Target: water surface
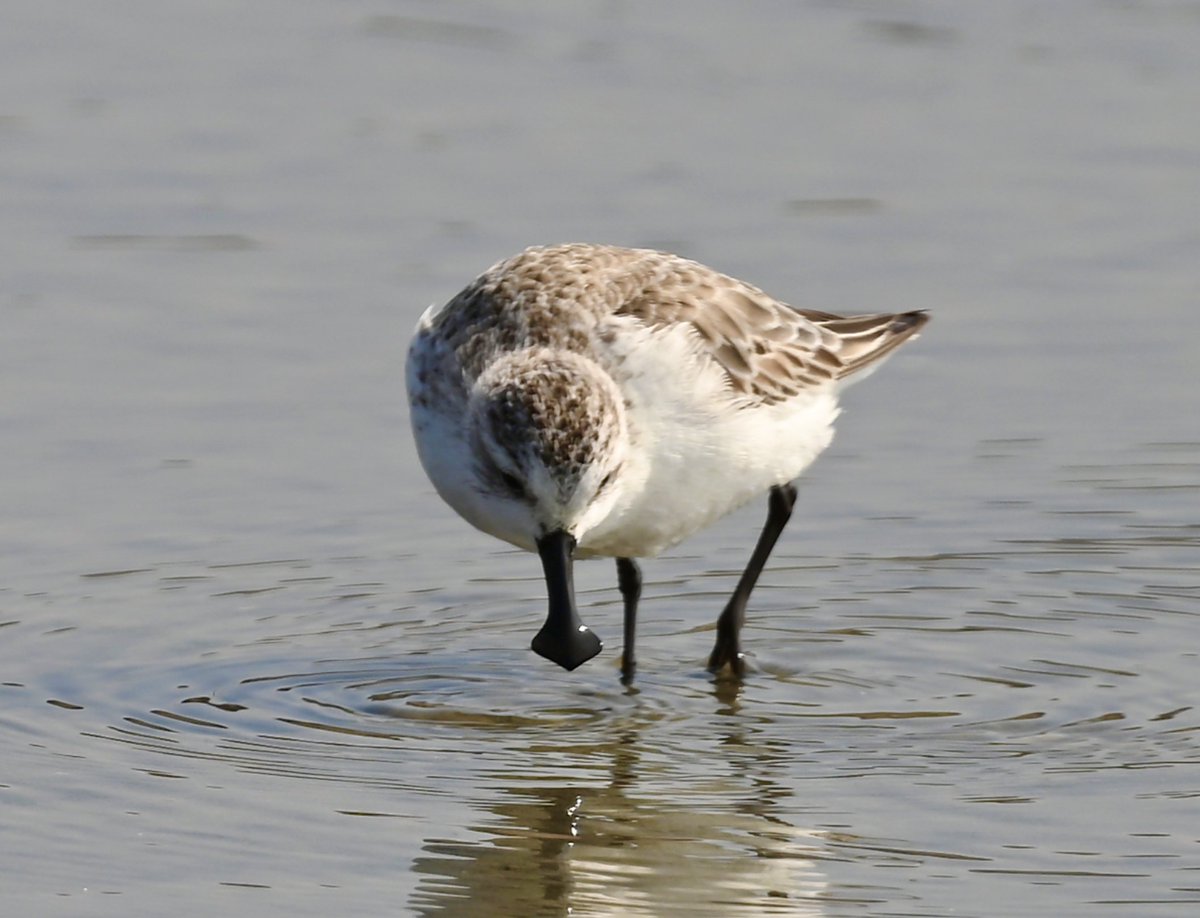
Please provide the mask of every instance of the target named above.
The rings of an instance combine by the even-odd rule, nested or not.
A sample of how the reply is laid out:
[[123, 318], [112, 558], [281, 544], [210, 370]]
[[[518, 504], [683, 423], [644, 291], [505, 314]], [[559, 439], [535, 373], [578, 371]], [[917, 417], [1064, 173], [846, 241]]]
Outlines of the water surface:
[[[1196, 199], [1199, 193], [1200, 10], [1185, 2], [719, 4], [199, 2], [169, 9], [134, 1], [116, 6], [16, 3], [0, 36], [0, 312], [0, 736], [0, 893], [13, 915], [364, 914], [947, 916], [1193, 915], [1200, 899], [1200, 644], [1200, 401]], [[402, 352], [418, 313], [522, 245], [573, 239], [668, 247], [750, 280], [798, 305], [840, 311], [930, 308], [929, 332], [848, 396], [836, 443], [802, 482], [797, 513], [755, 595], [746, 637], [753, 672], [740, 688], [704, 673], [714, 620], [747, 557], [765, 508], [752, 505], [645, 567], [637, 683], [619, 684], [620, 603], [610, 562], [586, 562], [577, 571], [586, 620], [607, 641], [604, 655], [568, 675], [528, 651], [545, 603], [536, 560], [473, 532], [437, 500], [415, 462], [402, 395]]]

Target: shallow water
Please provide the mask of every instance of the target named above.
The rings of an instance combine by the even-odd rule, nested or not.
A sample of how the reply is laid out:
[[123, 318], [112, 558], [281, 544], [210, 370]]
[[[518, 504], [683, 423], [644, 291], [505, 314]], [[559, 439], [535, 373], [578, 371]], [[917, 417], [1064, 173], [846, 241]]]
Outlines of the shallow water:
[[[820, 915], [1193, 915], [1200, 900], [1200, 426], [1195, 200], [1199, 198], [1200, 10], [1185, 2], [811, 4], [642, 4], [313, 3], [96, 6], [16, 3], [0, 36], [0, 311], [0, 506], [0, 892], [8, 914]], [[798, 304], [833, 310], [931, 308], [929, 332], [848, 395], [837, 441], [802, 482], [797, 512], [754, 596], [746, 639], [753, 671], [741, 688], [706, 676], [713, 621], [748, 554], [765, 508], [753, 506], [647, 563], [637, 682], [626, 690], [617, 679], [621, 609], [610, 562], [578, 566], [583, 616], [606, 641], [605, 654], [567, 675], [527, 650], [545, 603], [536, 560], [472, 532], [437, 501], [415, 462], [402, 400], [402, 352], [415, 317], [491, 262], [529, 243], [567, 238], [665, 246], [732, 272]]]

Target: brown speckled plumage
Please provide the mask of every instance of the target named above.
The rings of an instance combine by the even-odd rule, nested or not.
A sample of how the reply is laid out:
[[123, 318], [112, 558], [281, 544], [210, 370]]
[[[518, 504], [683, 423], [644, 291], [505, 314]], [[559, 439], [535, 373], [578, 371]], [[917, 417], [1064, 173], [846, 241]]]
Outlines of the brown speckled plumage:
[[880, 359], [919, 330], [928, 317], [922, 312], [845, 317], [787, 306], [753, 286], [677, 256], [656, 251], [584, 244], [570, 244], [528, 249], [482, 274], [436, 314], [431, 325], [469, 380], [477, 377], [495, 353], [536, 346], [588, 353], [610, 317], [631, 317], [651, 328], [666, 328], [685, 323], [694, 331], [700, 351], [724, 370], [731, 391], [745, 407], [783, 402], [805, 390], [839, 380]]
[[[522, 358], [500, 362], [486, 371], [478, 381], [477, 407], [483, 415], [481, 427], [499, 440], [512, 444], [512, 451], [535, 459], [544, 468], [557, 470], [555, 484], [565, 493], [574, 489], [585, 469], [595, 462], [597, 455], [612, 449], [612, 440], [621, 433], [620, 427], [606, 421], [614, 415], [611, 393], [607, 389], [588, 384], [586, 375], [568, 352], [536, 348], [517, 352]], [[481, 475], [500, 478], [508, 491], [514, 490], [511, 482], [491, 466], [486, 449], [479, 452]], [[528, 461], [518, 463], [528, 468]]]

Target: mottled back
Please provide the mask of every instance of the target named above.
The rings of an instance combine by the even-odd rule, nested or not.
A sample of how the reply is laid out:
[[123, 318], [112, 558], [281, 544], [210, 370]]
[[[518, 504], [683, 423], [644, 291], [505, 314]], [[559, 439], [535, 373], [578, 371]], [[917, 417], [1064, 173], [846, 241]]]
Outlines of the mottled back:
[[465, 378], [475, 379], [499, 353], [530, 348], [551, 348], [585, 354], [593, 351], [596, 329], [610, 317], [629, 317], [654, 330], [685, 325], [696, 337], [698, 352], [722, 370], [740, 407], [777, 403], [847, 378], [877, 362], [920, 329], [927, 319], [924, 312], [846, 317], [789, 307], [757, 288], [683, 258], [651, 250], [580, 244], [532, 248], [487, 270], [432, 317], [432, 330], [453, 353]]

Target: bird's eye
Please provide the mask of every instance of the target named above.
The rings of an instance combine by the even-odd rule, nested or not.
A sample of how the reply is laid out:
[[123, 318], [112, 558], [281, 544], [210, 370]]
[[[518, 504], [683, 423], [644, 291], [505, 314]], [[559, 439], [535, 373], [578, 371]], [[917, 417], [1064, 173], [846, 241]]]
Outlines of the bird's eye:
[[523, 481], [517, 476], [502, 470], [498, 470], [498, 479], [504, 490], [513, 496], [518, 497], [524, 497], [526, 492]]
[[489, 456], [484, 456], [479, 461], [476, 470], [479, 479], [487, 491], [497, 495], [522, 500], [528, 500], [528, 493], [525, 483], [522, 477], [506, 470], [499, 465]]
[[612, 484], [615, 479], [617, 470], [614, 469], [608, 472], [608, 473], [600, 482], [597, 487], [596, 492], [598, 494], [604, 491]]

